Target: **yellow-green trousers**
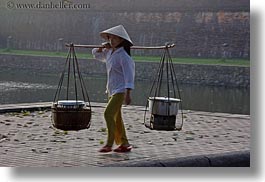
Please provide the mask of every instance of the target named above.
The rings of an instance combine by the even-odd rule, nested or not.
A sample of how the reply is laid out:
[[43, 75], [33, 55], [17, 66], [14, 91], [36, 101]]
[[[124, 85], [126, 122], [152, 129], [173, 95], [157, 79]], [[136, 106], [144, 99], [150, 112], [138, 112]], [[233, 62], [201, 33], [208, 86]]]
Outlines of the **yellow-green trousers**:
[[112, 146], [114, 142], [114, 140], [117, 145], [125, 145], [129, 144], [126, 136], [126, 132], [124, 127], [124, 123], [123, 123], [121, 110], [124, 99], [124, 93], [117, 93], [110, 97], [106, 108], [104, 114], [108, 130], [108, 135], [107, 144], [108, 146]]

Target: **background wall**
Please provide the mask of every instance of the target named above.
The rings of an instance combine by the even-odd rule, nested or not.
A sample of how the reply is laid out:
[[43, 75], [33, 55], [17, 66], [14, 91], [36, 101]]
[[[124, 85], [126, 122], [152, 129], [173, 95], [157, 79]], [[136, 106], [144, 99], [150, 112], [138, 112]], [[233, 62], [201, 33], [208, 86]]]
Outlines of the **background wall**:
[[[206, 85], [223, 86], [232, 87], [241, 87], [250, 88], [250, 67], [226, 66], [200, 65], [180, 64], [174, 64], [174, 69], [179, 83], [195, 84]], [[12, 69], [20, 69], [27, 70], [34, 73], [49, 73], [56, 74], [60, 75], [64, 68], [65, 58], [48, 57], [32, 56], [24, 56], [6, 55], [0, 54], [0, 67], [5, 70]], [[91, 76], [101, 76], [106, 77], [106, 67], [105, 63], [95, 60], [79, 59], [80, 70], [82, 73]], [[135, 80], [153, 80], [158, 71], [159, 63], [141, 62], [136, 62], [136, 67]]]
[[[18, 49], [51, 50], [59, 50], [64, 42], [71, 42], [83, 44], [98, 44], [103, 41], [98, 34], [102, 30], [119, 24], [123, 24], [136, 45], [160, 45], [166, 42], [172, 42], [176, 44], [176, 48], [172, 52], [172, 56], [179, 57], [211, 57], [220, 58], [225, 56], [232, 58], [250, 58], [250, 7], [249, 0], [145, 0], [92, 0], [88, 1], [80, 0], [64, 0], [64, 4], [70, 2], [77, 4], [89, 4], [88, 8], [80, 9], [40, 8], [36, 8], [38, 1], [42, 5], [49, 4], [52, 0], [12, 0], [14, 7], [9, 9], [7, 4], [11, 0], [2, 0], [0, 6], [0, 48], [7, 48], [7, 38], [10, 36], [12, 47]], [[159, 55], [160, 53], [156, 51], [147, 51], [139, 50], [132, 53], [139, 55]], [[20, 3], [32, 3], [36, 9], [28, 8], [18, 8], [16, 5]], [[58, 3], [63, 2], [62, 0], [56, 0], [52, 3]], [[64, 40], [59, 41], [60, 37]]]

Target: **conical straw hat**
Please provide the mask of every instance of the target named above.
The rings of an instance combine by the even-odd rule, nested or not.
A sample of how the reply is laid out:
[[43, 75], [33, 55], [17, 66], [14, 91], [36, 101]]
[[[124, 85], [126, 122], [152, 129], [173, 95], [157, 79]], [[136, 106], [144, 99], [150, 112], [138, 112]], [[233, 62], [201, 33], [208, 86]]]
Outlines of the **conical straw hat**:
[[131, 45], [132, 47], [133, 43], [130, 38], [128, 34], [123, 26], [124, 25], [119, 25], [114, 27], [113, 27], [109, 29], [105, 30], [101, 32], [100, 31], [100, 36], [107, 40], [108, 39], [107, 36], [109, 34], [115, 35], [120, 37], [128, 41]]

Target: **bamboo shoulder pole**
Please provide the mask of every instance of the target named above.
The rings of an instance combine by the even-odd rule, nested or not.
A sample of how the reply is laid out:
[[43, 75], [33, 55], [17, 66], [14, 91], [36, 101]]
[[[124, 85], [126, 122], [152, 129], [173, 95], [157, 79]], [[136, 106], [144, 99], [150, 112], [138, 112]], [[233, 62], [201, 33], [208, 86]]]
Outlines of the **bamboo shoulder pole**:
[[[167, 44], [163, 46], [132, 46], [131, 49], [164, 49], [171, 48], [175, 47], [175, 44]], [[70, 43], [72, 44], [65, 44], [66, 47], [70, 47], [83, 48], [104, 48], [104, 46], [102, 45], [84, 45], [76, 44]]]

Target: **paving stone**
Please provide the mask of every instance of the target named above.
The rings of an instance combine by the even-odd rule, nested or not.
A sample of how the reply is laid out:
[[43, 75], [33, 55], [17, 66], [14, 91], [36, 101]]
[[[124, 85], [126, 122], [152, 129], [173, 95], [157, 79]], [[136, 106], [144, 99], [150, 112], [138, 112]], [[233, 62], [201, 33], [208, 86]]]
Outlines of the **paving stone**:
[[[250, 116], [246, 115], [235, 115], [227, 113], [215, 113], [191, 111], [184, 111], [187, 121], [185, 122], [181, 131], [162, 131], [150, 130], [144, 126], [143, 122], [144, 114], [144, 107], [138, 106], [128, 106], [123, 108], [123, 117], [126, 122], [124, 127], [128, 128], [127, 133], [128, 138], [133, 147], [131, 153], [121, 154], [113, 152], [105, 154], [99, 153], [98, 151], [106, 140], [107, 135], [106, 126], [103, 115], [105, 103], [92, 103], [92, 112], [91, 128], [78, 131], [69, 131], [65, 132], [52, 127], [50, 110], [42, 111], [33, 111], [22, 113], [5, 113], [1, 110], [0, 119], [1, 123], [0, 132], [0, 154], [6, 157], [0, 157], [0, 166], [13, 167], [25, 166], [36, 167], [59, 166], [63, 167], [84, 166], [137, 166], [137, 164], [142, 164], [142, 166], [173, 166], [174, 161], [182, 161], [178, 166], [184, 165], [182, 160], [177, 160], [180, 158], [190, 158], [189, 164], [194, 161], [205, 165], [205, 158], [199, 159], [193, 159], [194, 156], [202, 155], [203, 156], [221, 154], [225, 154], [229, 152], [246, 151], [250, 150]], [[20, 109], [38, 107], [44, 106], [48, 108], [47, 103], [39, 104], [19, 105]], [[18, 109], [13, 105], [1, 107], [7, 110]], [[223, 164], [220, 157], [212, 157], [219, 160], [214, 165]], [[5, 125], [9, 123], [12, 125]]]

